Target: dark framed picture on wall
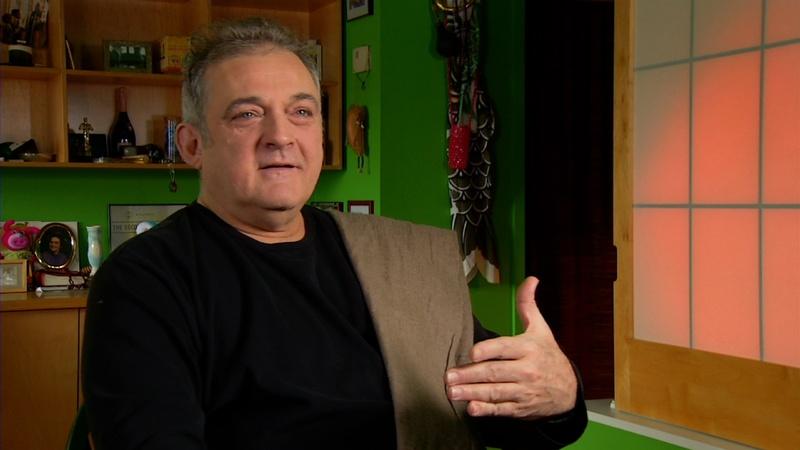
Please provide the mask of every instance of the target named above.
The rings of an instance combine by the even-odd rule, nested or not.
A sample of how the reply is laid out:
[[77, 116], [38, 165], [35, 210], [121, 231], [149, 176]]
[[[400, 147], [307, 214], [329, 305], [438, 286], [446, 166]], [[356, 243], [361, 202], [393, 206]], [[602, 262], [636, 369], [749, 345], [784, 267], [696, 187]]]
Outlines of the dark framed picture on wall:
[[356, 214], [374, 214], [374, 201], [370, 200], [350, 200], [348, 203], [348, 212]]
[[365, 16], [371, 15], [373, 12], [373, 0], [346, 0], [347, 8], [347, 20], [353, 20]]

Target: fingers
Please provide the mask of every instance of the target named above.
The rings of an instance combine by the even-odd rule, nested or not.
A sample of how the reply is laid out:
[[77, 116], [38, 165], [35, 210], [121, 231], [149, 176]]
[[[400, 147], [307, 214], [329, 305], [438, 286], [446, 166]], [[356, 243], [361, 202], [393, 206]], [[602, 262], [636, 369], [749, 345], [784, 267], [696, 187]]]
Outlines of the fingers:
[[499, 383], [525, 381], [532, 376], [519, 361], [490, 361], [449, 369], [446, 375], [446, 382], [448, 386], [453, 386], [461, 384], [478, 383]]
[[467, 413], [471, 416], [475, 417], [490, 416], [499, 416], [530, 419], [535, 419], [542, 416], [536, 415], [528, 415], [525, 410], [519, 403], [513, 402], [492, 403], [477, 401], [470, 401], [467, 406]]
[[470, 352], [471, 360], [475, 363], [490, 360], [506, 360], [519, 359], [530, 353], [530, 349], [526, 343], [529, 339], [522, 335], [507, 337], [501, 337], [485, 340], [474, 345]]
[[452, 400], [469, 401], [475, 401], [492, 403], [517, 402], [522, 402], [524, 399], [524, 392], [521, 386], [517, 383], [480, 383], [478, 384], [469, 384], [449, 386], [447, 390], [448, 397]]
[[534, 334], [551, 338], [552, 333], [541, 313], [536, 302], [535, 296], [535, 292], [539, 282], [538, 278], [530, 276], [526, 278], [518, 288], [516, 297], [517, 307], [523, 326], [525, 333]]
[[518, 288], [516, 296], [516, 306], [523, 324], [523, 327], [526, 331], [532, 323], [535, 323], [537, 314], [539, 317], [540, 315], [535, 298], [535, 291], [539, 281], [536, 277], [530, 277], [526, 278]]

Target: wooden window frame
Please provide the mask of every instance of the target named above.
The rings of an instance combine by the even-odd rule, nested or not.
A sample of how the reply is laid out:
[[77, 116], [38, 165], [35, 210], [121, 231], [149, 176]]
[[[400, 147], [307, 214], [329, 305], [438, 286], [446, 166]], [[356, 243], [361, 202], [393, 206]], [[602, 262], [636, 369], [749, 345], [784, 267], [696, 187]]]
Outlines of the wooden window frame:
[[633, 67], [635, 0], [616, 0], [615, 9], [614, 177], [614, 238], [618, 251], [618, 276], [615, 288], [614, 326], [615, 368], [615, 402], [619, 410], [652, 418], [754, 446], [766, 448], [800, 448], [800, 369], [775, 364], [634, 339], [633, 256], [633, 137], [634, 104]]

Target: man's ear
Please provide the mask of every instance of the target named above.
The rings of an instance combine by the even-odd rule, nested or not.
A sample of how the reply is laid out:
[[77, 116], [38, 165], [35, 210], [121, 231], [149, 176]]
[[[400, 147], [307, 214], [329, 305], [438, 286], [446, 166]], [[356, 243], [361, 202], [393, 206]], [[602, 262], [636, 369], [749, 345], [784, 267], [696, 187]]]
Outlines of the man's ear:
[[197, 169], [202, 169], [203, 147], [203, 141], [200, 131], [192, 124], [182, 122], [178, 125], [176, 130], [177, 144], [180, 154], [184, 162]]

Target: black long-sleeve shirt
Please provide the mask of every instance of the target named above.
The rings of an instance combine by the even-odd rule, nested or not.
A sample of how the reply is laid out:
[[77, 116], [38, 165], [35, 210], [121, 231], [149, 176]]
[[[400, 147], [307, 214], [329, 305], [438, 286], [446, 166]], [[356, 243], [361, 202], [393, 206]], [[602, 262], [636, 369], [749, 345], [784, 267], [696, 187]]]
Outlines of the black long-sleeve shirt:
[[[394, 449], [396, 440], [391, 394], [381, 352], [364, 296], [335, 223], [326, 213], [305, 207], [306, 236], [299, 242], [264, 245], [236, 231], [203, 206], [194, 203], [172, 216], [157, 227], [119, 247], [100, 268], [90, 290], [85, 339], [83, 381], [90, 427], [98, 448], [199, 449], [265, 449], [338, 447], [380, 449]], [[549, 448], [576, 439], [585, 426], [585, 409], [580, 397], [578, 409], [554, 421], [524, 422], [507, 419], [475, 419], [470, 421], [476, 433], [490, 446]], [[476, 341], [493, 336], [476, 322]]]

